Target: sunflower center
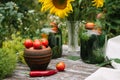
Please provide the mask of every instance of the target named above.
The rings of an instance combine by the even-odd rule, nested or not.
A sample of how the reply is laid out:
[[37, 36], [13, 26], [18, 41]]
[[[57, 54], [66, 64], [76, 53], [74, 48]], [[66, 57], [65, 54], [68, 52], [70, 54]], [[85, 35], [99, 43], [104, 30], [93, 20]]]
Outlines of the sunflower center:
[[67, 0], [52, 0], [54, 6], [59, 9], [65, 9], [67, 5]]

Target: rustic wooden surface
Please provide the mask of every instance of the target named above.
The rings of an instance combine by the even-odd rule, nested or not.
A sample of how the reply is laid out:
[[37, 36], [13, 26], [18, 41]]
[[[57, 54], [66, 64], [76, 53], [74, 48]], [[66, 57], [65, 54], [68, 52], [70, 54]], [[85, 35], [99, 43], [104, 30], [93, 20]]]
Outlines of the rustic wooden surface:
[[53, 59], [51, 61], [49, 65], [48, 64], [48, 69], [56, 69], [55, 67], [58, 62], [63, 61], [65, 62], [66, 66], [66, 67], [64, 72], [59, 72], [56, 74], [51, 76], [43, 77], [34, 77], [34, 78], [29, 76], [28, 72], [29, 74], [29, 70], [30, 71], [28, 66], [24, 64], [19, 63], [18, 62], [17, 67], [16, 69], [12, 75], [12, 76], [9, 77], [4, 79], [5, 80], [83, 80], [96, 71], [96, 70], [101, 67], [99, 67], [94, 64], [88, 64], [84, 63], [81, 59], [75, 60], [76, 61], [66, 58], [71, 55], [71, 56], [75, 54], [76, 56], [79, 56], [79, 52], [76, 54], [77, 53], [72, 53], [72, 55], [69, 53], [65, 52], [65, 47], [61, 58]]

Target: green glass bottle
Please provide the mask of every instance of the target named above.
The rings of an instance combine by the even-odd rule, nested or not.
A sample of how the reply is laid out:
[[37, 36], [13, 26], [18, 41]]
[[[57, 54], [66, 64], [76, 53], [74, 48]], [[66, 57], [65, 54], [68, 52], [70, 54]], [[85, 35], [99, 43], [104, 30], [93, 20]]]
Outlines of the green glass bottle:
[[52, 56], [53, 60], [55, 58], [60, 58], [62, 55], [62, 33], [60, 28], [58, 28], [58, 26], [54, 23], [53, 22], [51, 26], [53, 27], [51, 28], [44, 28], [40, 31], [43, 31], [41, 32], [45, 34], [45, 32], [48, 36], [49, 46], [51, 47], [52, 51]]
[[51, 46], [52, 52], [52, 58], [60, 58], [62, 55], [62, 34], [60, 29], [59, 28], [55, 29], [52, 28], [53, 31], [49, 33], [48, 38], [50, 48]]

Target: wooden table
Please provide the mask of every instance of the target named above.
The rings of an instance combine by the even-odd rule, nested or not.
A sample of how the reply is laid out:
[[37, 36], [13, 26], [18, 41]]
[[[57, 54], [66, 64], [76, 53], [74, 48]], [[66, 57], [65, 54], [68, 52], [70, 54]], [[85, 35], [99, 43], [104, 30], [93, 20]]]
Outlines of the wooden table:
[[88, 64], [84, 63], [81, 59], [76, 60], [76, 61], [68, 59], [68, 56], [70, 56], [70, 54], [65, 52], [65, 50], [64, 50], [61, 58], [53, 59], [51, 61], [48, 67], [48, 69], [56, 69], [55, 67], [58, 62], [63, 61], [65, 62], [66, 66], [65, 71], [63, 72], [59, 72], [56, 74], [51, 76], [45, 77], [36, 77], [32, 78], [34, 77], [29, 77], [29, 73], [28, 75], [29, 71], [30, 71], [28, 66], [24, 64], [19, 63], [18, 62], [17, 67], [16, 69], [12, 75], [12, 76], [9, 77], [3, 80], [83, 80], [90, 75], [96, 71], [96, 70], [101, 67], [99, 67], [94, 64]]

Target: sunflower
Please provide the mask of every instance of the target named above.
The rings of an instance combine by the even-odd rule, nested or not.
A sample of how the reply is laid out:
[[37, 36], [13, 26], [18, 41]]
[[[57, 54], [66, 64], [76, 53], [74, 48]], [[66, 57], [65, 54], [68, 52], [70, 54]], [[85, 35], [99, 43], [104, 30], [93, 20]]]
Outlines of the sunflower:
[[99, 7], [103, 7], [104, 0], [94, 0], [91, 2], [95, 3], [92, 5], [95, 6], [98, 8]]
[[51, 14], [54, 14], [60, 17], [60, 18], [64, 18], [64, 17], [69, 15], [67, 14], [73, 11], [73, 9], [71, 3], [71, 2], [75, 0], [37, 0], [42, 3], [42, 6], [41, 11], [45, 12], [45, 11], [49, 10]]

